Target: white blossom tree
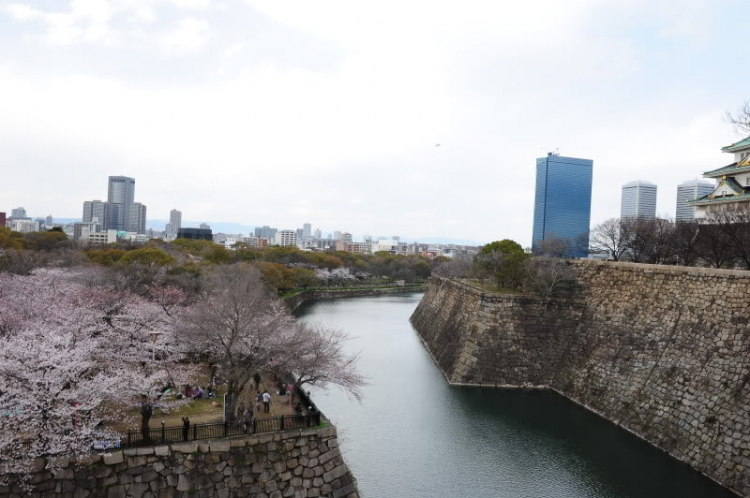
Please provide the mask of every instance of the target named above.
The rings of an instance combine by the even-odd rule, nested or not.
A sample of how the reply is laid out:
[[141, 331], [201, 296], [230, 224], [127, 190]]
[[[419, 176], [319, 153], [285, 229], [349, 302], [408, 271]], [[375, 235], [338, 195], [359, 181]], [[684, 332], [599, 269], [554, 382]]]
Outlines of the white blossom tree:
[[75, 272], [59, 270], [38, 270], [28, 277], [0, 273], [0, 340], [4, 341], [0, 353], [0, 454], [10, 456], [4, 463], [17, 473], [29, 469], [34, 457], [48, 455], [82, 456], [91, 451], [94, 443], [115, 435], [100, 423], [101, 419], [127, 421], [123, 411], [135, 404], [169, 403], [162, 395], [166, 387], [185, 380], [190, 371], [176, 364], [179, 352], [171, 335], [179, 309], [168, 300], [151, 300], [125, 292], [118, 292], [99, 287], [81, 285], [79, 276]]
[[358, 396], [358, 389], [365, 381], [356, 371], [356, 357], [347, 356], [340, 347], [346, 337], [342, 332], [330, 333], [324, 329], [303, 326], [295, 321], [284, 304], [268, 293], [257, 270], [250, 266], [239, 264], [215, 268], [207, 277], [207, 293], [183, 321], [180, 338], [196, 351], [207, 353], [228, 383], [226, 410], [233, 417], [241, 396], [255, 372], [262, 370], [270, 371], [282, 376], [293, 374], [298, 382], [339, 385]]

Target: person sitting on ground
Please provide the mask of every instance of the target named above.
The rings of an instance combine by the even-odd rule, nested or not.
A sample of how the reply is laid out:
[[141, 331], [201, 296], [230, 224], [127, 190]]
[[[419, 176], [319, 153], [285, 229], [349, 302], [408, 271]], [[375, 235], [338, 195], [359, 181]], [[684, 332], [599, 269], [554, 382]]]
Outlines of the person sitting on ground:
[[194, 390], [193, 398], [196, 399], [198, 399], [202, 397], [202, 392], [200, 388], [201, 387], [196, 386], [196, 387]]

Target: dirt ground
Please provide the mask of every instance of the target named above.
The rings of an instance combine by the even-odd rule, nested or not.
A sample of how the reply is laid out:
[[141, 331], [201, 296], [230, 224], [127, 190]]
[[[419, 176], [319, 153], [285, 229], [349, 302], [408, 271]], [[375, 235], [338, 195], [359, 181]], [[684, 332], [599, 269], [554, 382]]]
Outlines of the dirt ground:
[[[182, 426], [182, 416], [188, 416], [192, 424], [214, 423], [223, 421], [223, 399], [224, 387], [218, 390], [217, 398], [196, 400], [184, 406], [179, 410], [174, 410], [167, 414], [162, 414], [159, 410], [155, 410], [149, 424], [151, 428], [160, 428], [162, 419], [167, 427]], [[252, 406], [256, 418], [264, 418], [292, 414], [294, 405], [298, 402], [297, 396], [279, 396], [277, 387], [267, 375], [262, 375], [259, 389], [261, 393], [267, 389], [271, 395], [270, 412], [264, 413], [262, 403], [260, 410], [256, 410], [254, 399], [256, 392], [253, 379], [248, 383], [241, 397], [241, 401], [245, 409]]]

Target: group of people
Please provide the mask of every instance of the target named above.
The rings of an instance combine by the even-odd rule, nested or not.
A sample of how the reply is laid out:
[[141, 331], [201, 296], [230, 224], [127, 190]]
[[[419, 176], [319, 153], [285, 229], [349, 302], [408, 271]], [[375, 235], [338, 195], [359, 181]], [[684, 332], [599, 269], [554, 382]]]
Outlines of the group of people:
[[178, 398], [182, 397], [195, 399], [206, 398], [215, 398], [216, 394], [214, 389], [209, 386], [202, 390], [198, 385], [194, 387], [189, 385], [184, 388], [184, 393], [178, 393]]

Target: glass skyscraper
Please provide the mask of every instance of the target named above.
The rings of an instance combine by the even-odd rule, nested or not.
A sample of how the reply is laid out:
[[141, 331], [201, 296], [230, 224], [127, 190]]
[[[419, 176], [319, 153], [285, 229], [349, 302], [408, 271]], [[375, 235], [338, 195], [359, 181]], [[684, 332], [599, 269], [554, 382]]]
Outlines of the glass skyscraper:
[[588, 243], [582, 243], [581, 238], [588, 235], [590, 225], [593, 161], [588, 159], [581, 159], [548, 154], [547, 157], [537, 159], [534, 219], [532, 247], [536, 248], [541, 240], [548, 238], [560, 238], [569, 239], [574, 257], [588, 257]]

